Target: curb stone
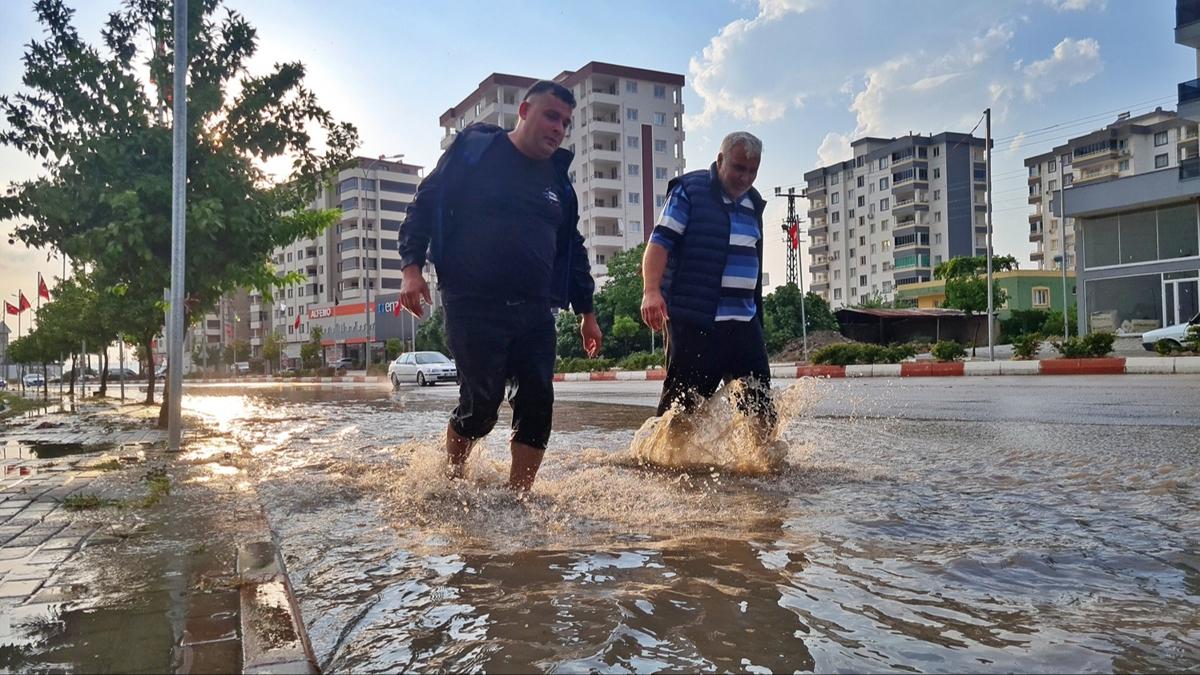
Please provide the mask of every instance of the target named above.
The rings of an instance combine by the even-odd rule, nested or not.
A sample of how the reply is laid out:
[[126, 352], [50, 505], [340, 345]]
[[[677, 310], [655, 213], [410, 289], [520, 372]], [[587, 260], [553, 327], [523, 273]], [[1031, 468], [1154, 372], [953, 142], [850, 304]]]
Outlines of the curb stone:
[[237, 566], [242, 582], [240, 590], [240, 615], [242, 635], [244, 673], [298, 673], [315, 674], [319, 672], [284, 563], [274, 540], [243, 542], [239, 547]]

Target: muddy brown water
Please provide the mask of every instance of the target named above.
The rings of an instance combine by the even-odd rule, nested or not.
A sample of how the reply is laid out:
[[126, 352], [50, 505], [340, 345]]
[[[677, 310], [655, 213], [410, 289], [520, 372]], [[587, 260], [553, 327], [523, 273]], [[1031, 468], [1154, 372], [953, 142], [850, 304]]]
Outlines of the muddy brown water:
[[[253, 457], [251, 475], [278, 534], [318, 660], [326, 671], [858, 671], [1105, 671], [1194, 669], [1200, 660], [1200, 458], [1189, 426], [1084, 426], [812, 416], [801, 403], [783, 435], [788, 458], [781, 474], [746, 478], [719, 470], [679, 473], [641, 465], [627, 450], [650, 409], [579, 401], [557, 405], [555, 437], [532, 496], [519, 501], [501, 487], [507, 476], [506, 415], [471, 461], [466, 481], [445, 480], [438, 442], [451, 403], [418, 390], [191, 391], [184, 407], [235, 435]], [[805, 383], [800, 402], [835, 395], [825, 384]]]

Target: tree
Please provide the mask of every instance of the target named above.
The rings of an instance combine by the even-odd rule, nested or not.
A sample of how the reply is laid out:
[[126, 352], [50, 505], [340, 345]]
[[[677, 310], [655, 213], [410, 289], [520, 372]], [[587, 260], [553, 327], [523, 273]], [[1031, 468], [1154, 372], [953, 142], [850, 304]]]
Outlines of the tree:
[[871, 293], [873, 294], [861, 296], [859, 302], [852, 306], [856, 308], [868, 309], [887, 308], [894, 307], [893, 303], [886, 300], [882, 294], [878, 293]]
[[269, 372], [274, 370], [275, 366], [279, 365], [279, 361], [286, 343], [284, 338], [275, 332], [271, 332], [264, 337], [262, 349], [262, 357], [267, 362]]
[[[801, 319], [800, 290], [796, 284], [785, 284], [764, 297], [764, 329], [768, 353], [779, 352], [788, 342], [802, 337]], [[828, 304], [823, 297], [808, 291], [804, 296], [804, 310], [805, 324], [809, 333], [821, 330], [839, 331], [839, 325]]]
[[582, 344], [582, 339], [579, 328], [580, 318], [575, 314], [567, 310], [559, 311], [556, 321], [556, 355], [560, 358], [582, 358], [586, 356]]
[[394, 359], [404, 351], [404, 346], [401, 340], [393, 337], [386, 340], [385, 344], [386, 356], [389, 361]]
[[[645, 248], [645, 243], [632, 249], [616, 253], [608, 261], [608, 280], [595, 296], [594, 300], [597, 322], [604, 335], [614, 338], [605, 340], [603, 348], [604, 355], [611, 358], [622, 358], [632, 352], [650, 347], [651, 339], [649, 328], [640, 320], [643, 283], [641, 272], [641, 261]], [[618, 319], [623, 317], [632, 321], [634, 329], [630, 332], [627, 322], [622, 330], [622, 338], [614, 334]], [[578, 334], [579, 327], [577, 322], [572, 330]]]
[[[934, 277], [945, 281], [945, 296], [944, 307], [961, 310], [970, 318], [977, 314], [986, 312], [988, 308], [988, 296], [986, 274], [987, 256], [973, 256], [953, 258], [937, 265], [934, 270]], [[992, 263], [993, 271], [1017, 269], [1017, 260], [1012, 256], [993, 256]], [[1002, 289], [994, 286], [992, 290], [992, 303], [994, 308], [999, 308], [1005, 298]], [[974, 357], [978, 340], [978, 325], [976, 324], [972, 345], [972, 355]]]
[[444, 312], [439, 306], [418, 328], [415, 342], [417, 350], [426, 351], [436, 351], [446, 354], [450, 353], [446, 338]]
[[[109, 288], [126, 300], [118, 328], [148, 353], [164, 321], [162, 291], [170, 285], [171, 160], [172, 3], [161, 0], [129, 0], [109, 17], [103, 32], [104, 51], [83, 42], [71, 23], [73, 12], [60, 0], [40, 0], [34, 5], [45, 37], [31, 43], [24, 57], [26, 91], [0, 98], [0, 111], [8, 124], [0, 132], [0, 142], [42, 161], [43, 177], [16, 185], [13, 193], [0, 199], [0, 218], [20, 218], [14, 234], [29, 247], [55, 247], [80, 266], [87, 265], [98, 288]], [[188, 177], [185, 311], [188, 322], [202, 315], [222, 294], [237, 288], [256, 288], [269, 300], [273, 287], [296, 279], [277, 275], [268, 258], [273, 249], [301, 238], [315, 236], [337, 219], [338, 213], [306, 209], [320, 184], [349, 159], [358, 137], [353, 126], [335, 121], [304, 85], [305, 68], [299, 63], [277, 64], [267, 75], [249, 75], [247, 67], [257, 48], [256, 30], [237, 12], [217, 13], [222, 0], [192, 0], [189, 4]], [[291, 159], [291, 174], [279, 182], [259, 168], [277, 158]], [[154, 401], [154, 368], [147, 368], [147, 404]], [[315, 151], [313, 134], [320, 133], [327, 151]], [[149, 65], [150, 86], [143, 85], [143, 67]]]

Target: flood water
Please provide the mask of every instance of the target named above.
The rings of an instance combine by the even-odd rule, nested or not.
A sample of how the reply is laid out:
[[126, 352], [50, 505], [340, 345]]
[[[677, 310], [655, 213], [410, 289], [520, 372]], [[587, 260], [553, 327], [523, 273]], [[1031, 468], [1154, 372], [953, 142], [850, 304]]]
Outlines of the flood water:
[[418, 390], [189, 391], [183, 406], [233, 433], [254, 458], [251, 473], [280, 541], [319, 663], [325, 671], [880, 671], [1130, 671], [1196, 669], [1200, 656], [1200, 454], [1192, 426], [1113, 426], [907, 419], [878, 416], [816, 416], [808, 403], [839, 395], [830, 383], [796, 384], [783, 473], [752, 478], [719, 470], [672, 472], [641, 465], [627, 452], [635, 432], [652, 411], [645, 407], [571, 401], [557, 405], [555, 435], [532, 495], [521, 501], [507, 492], [507, 415], [471, 459], [466, 481], [444, 479], [440, 441], [451, 401]]

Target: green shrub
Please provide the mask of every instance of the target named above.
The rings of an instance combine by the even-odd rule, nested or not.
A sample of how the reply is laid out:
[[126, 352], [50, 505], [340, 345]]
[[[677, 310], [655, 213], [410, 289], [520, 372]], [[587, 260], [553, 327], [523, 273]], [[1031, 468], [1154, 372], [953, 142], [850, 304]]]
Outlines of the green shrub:
[[1155, 352], [1162, 356], [1168, 356], [1177, 351], [1182, 351], [1182, 347], [1175, 344], [1173, 340], [1163, 339], [1156, 342], [1154, 346]]
[[1014, 357], [1017, 359], [1026, 360], [1035, 359], [1042, 344], [1043, 340], [1042, 336], [1035, 332], [1013, 338], [1012, 343], [1014, 351]]
[[1107, 356], [1111, 351], [1116, 338], [1115, 334], [1107, 332], [1096, 332], [1080, 337], [1073, 337], [1060, 342], [1051, 342], [1062, 358], [1097, 358]]
[[[1018, 338], [1033, 334], [1042, 332], [1043, 328], [1050, 316], [1049, 311], [1038, 309], [1031, 309], [1025, 310], [1015, 309], [1010, 311], [1010, 318], [1001, 320], [1001, 340], [1010, 342], [1015, 345]], [[1061, 332], [1062, 326], [1062, 315], [1058, 313], [1058, 327]]]
[[1200, 352], [1200, 326], [1191, 326], [1188, 331], [1186, 347], [1189, 351], [1196, 352]]
[[626, 370], [644, 370], [654, 366], [663, 366], [665, 360], [662, 352], [658, 351], [653, 353], [645, 352], [636, 352], [629, 355], [620, 361], [619, 367]]
[[939, 341], [932, 346], [931, 353], [935, 359], [942, 362], [955, 361], [965, 357], [967, 352], [962, 344], [955, 341]]
[[559, 373], [590, 372], [607, 370], [613, 368], [613, 360], [608, 358], [601, 358], [591, 359], [585, 358], [573, 357], [571, 358], [561, 358], [557, 360], [555, 371]]
[[812, 363], [819, 365], [860, 365], [890, 363], [896, 363], [913, 356], [917, 353], [917, 346], [910, 344], [884, 346], [872, 344], [855, 343], [829, 345], [813, 353], [811, 359]]

